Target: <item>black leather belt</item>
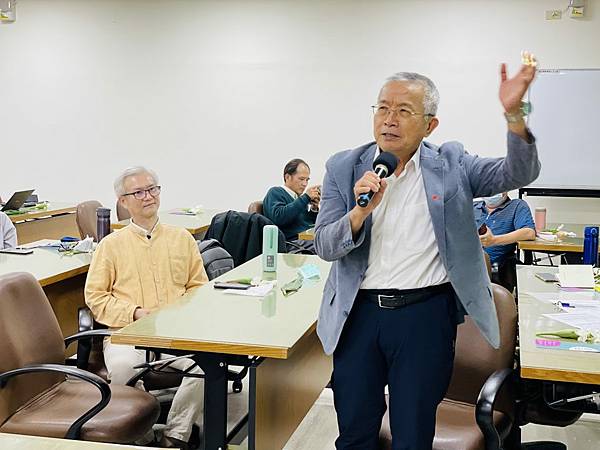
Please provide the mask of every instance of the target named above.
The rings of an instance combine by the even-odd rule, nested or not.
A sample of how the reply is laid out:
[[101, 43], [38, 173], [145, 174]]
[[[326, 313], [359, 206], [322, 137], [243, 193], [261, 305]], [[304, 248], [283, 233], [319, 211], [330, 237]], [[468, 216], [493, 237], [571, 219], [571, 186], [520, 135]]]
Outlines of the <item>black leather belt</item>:
[[444, 284], [422, 288], [402, 290], [394, 289], [362, 289], [358, 291], [357, 300], [365, 300], [376, 304], [382, 308], [395, 309], [400, 308], [427, 300], [432, 296], [444, 292], [451, 292], [452, 288], [450, 283], [444, 283]]

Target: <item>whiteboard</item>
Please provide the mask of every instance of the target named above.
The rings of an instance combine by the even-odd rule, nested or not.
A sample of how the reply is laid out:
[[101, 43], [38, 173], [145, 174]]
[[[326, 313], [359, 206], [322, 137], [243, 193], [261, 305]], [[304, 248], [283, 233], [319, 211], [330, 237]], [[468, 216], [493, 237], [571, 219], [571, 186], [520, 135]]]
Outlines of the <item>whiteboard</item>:
[[536, 137], [540, 161], [542, 166], [540, 176], [530, 185], [545, 187], [600, 187], [600, 150], [600, 69], [548, 69], [539, 71], [537, 78], [530, 88], [529, 99], [533, 108], [528, 121], [528, 125]]

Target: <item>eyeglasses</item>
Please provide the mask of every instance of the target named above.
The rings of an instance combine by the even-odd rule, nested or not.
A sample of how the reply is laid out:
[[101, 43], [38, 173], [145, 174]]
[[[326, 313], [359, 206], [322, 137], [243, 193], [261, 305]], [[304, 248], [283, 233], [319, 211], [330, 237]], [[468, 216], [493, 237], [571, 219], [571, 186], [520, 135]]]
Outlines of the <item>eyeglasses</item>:
[[141, 200], [145, 199], [147, 194], [154, 198], [158, 196], [160, 194], [161, 190], [161, 186], [152, 186], [151, 188], [138, 190], [130, 193], [123, 194], [123, 196], [132, 196], [136, 199]]
[[404, 107], [396, 108], [391, 108], [385, 105], [376, 104], [371, 106], [373, 112], [376, 117], [387, 117], [390, 112], [393, 114], [398, 114], [399, 117], [403, 119], [407, 119], [414, 116], [433, 116], [433, 114], [424, 113], [420, 113], [414, 112]]

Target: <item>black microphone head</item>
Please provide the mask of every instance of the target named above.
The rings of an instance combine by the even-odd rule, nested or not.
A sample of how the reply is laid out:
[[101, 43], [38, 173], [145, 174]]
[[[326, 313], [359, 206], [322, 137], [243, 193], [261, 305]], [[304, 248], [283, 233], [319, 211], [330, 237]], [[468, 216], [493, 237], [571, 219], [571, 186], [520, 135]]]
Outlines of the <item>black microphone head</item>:
[[385, 166], [387, 170], [387, 174], [393, 173], [396, 169], [398, 164], [398, 160], [392, 153], [386, 152], [381, 152], [379, 156], [375, 160], [373, 164], [374, 170], [379, 165]]

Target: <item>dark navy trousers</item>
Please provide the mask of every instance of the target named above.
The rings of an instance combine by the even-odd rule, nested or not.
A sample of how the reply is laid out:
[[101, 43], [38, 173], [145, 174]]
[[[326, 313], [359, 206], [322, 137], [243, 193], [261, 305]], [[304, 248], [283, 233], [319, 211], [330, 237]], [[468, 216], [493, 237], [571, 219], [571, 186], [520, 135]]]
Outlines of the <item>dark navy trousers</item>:
[[386, 409], [384, 389], [387, 384], [389, 391], [390, 423], [394, 450], [431, 450], [435, 429], [436, 408], [446, 393], [452, 372], [456, 334], [456, 305], [452, 290], [432, 295], [427, 300], [397, 309], [386, 309], [366, 300], [357, 298], [343, 330], [334, 354], [334, 368], [332, 384], [339, 429], [339, 436], [335, 444], [337, 450], [379, 450], [378, 438], [382, 419]]

